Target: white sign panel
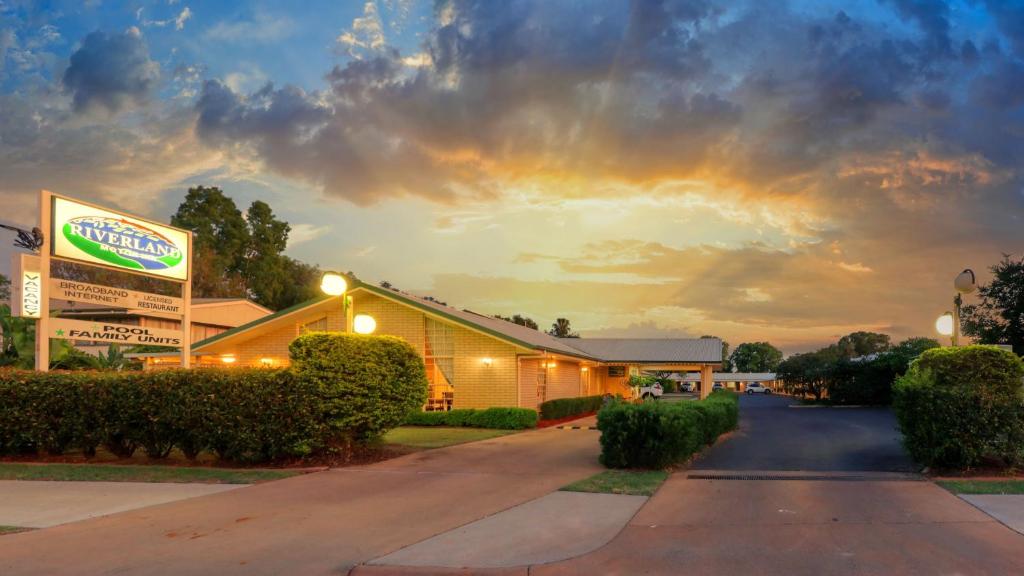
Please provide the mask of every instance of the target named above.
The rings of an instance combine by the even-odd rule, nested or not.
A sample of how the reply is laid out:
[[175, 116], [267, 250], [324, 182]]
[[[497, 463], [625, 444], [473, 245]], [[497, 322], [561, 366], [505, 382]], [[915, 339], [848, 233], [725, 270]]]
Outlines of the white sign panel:
[[70, 280], [51, 278], [50, 283], [50, 298], [80, 302], [105, 306], [130, 309], [143, 315], [147, 312], [158, 312], [166, 314], [183, 315], [184, 300], [180, 298], [105, 286]]
[[13, 288], [11, 298], [12, 308], [11, 312], [14, 317], [41, 318], [43, 308], [41, 275], [39, 257], [27, 254], [15, 254], [12, 263]]
[[120, 324], [115, 324], [59, 318], [51, 318], [48, 327], [50, 338], [93, 341], [124, 344], [133, 344], [156, 345], [178, 347], [182, 345], [182, 331]]
[[52, 256], [177, 281], [186, 281], [189, 277], [189, 232], [125, 214], [108, 210], [58, 196], [53, 196], [51, 236]]

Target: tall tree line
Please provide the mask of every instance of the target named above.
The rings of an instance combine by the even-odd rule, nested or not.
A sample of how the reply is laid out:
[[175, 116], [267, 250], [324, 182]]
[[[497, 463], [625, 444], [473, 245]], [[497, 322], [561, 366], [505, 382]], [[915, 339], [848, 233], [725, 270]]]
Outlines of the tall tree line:
[[197, 186], [189, 189], [185, 199], [171, 218], [171, 225], [193, 231], [193, 297], [247, 297], [269, 309], [279, 310], [318, 295], [318, 284], [321, 272], [318, 266], [306, 264], [285, 255], [291, 226], [278, 218], [267, 203], [257, 200], [243, 214], [233, 200], [216, 187]]

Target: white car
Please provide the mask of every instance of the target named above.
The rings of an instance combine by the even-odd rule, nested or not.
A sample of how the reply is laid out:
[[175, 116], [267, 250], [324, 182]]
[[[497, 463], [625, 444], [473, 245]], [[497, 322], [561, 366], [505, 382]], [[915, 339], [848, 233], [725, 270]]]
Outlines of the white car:
[[772, 394], [772, 390], [759, 382], [752, 382], [746, 386], [746, 394], [754, 394], [756, 393], [768, 395]]
[[663, 393], [662, 385], [658, 383], [654, 383], [653, 385], [639, 388], [639, 394], [641, 399], [656, 399], [661, 397]]
[[680, 384], [680, 391], [690, 393], [696, 392], [696, 384], [693, 382], [685, 382]]
[[721, 382], [717, 382], [712, 385], [711, 390], [713, 392], [721, 390], [725, 390], [725, 386]]

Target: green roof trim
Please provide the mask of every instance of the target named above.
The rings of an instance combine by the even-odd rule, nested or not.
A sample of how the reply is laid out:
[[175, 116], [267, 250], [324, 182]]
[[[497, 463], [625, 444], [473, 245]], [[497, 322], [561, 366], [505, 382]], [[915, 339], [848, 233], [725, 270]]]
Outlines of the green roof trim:
[[[348, 291], [363, 289], [379, 296], [395, 300], [427, 313], [444, 318], [455, 323], [523, 348], [533, 350], [539, 350], [591, 360], [598, 359], [582, 351], [566, 351], [536, 343], [531, 343], [465, 319], [445, 311], [440, 303], [435, 307], [427, 304], [412, 296], [366, 283], [356, 279], [350, 279], [351, 286]], [[195, 343], [191, 347], [192, 352], [196, 352], [203, 348], [215, 343], [234, 336], [281, 317], [318, 304], [333, 297], [322, 295], [289, 307]]]
[[257, 319], [195, 343], [191, 347], [192, 352], [209, 345], [229, 337], [248, 330], [265, 323], [289, 314], [320, 303], [334, 297], [323, 295], [294, 305]]
[[575, 353], [548, 347], [541, 344], [530, 343], [475, 323], [470, 322], [462, 318], [421, 302], [417, 299], [396, 291], [387, 289], [357, 281], [357, 285], [351, 289], [361, 288], [381, 296], [398, 300], [428, 313], [443, 317], [448, 320], [524, 348], [536, 350], [540, 350], [587, 359], [597, 359], [581, 351]]

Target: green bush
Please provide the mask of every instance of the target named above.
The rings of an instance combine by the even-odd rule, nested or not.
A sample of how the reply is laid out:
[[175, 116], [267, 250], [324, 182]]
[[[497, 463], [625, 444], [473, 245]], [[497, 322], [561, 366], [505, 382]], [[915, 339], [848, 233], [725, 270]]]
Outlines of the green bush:
[[736, 427], [738, 423], [738, 397], [731, 392], [719, 391], [702, 401], [671, 403], [660, 402], [628, 403], [614, 402], [598, 411], [598, 428], [601, 432], [601, 462], [609, 468], [660, 468], [683, 461], [699, 451], [701, 447], [714, 441], [719, 435]]
[[457, 409], [449, 411], [425, 412], [417, 410], [408, 414], [404, 422], [406, 425], [419, 426], [438, 426], [471, 427], [499, 429], [522, 429], [535, 427], [537, 423], [537, 414], [534, 410], [519, 408], [490, 408], [485, 410], [465, 409]]
[[243, 369], [200, 369], [110, 373], [90, 372], [38, 372], [15, 370], [0, 371], [0, 454], [43, 452], [58, 454], [70, 448], [78, 448], [92, 456], [101, 443], [117, 455], [129, 457], [140, 447], [151, 457], [164, 458], [176, 446], [192, 459], [203, 450], [212, 450], [227, 461], [256, 462], [307, 454], [320, 440], [320, 401], [316, 387], [293, 376], [289, 370]]
[[908, 450], [914, 459], [924, 465], [947, 468], [965, 468], [975, 466], [987, 459], [997, 459], [1008, 465], [1016, 465], [1024, 461], [1024, 390], [1022, 386], [1024, 363], [1013, 353], [989, 346], [967, 346], [954, 348], [936, 348], [924, 352], [894, 387], [893, 406]]
[[398, 337], [319, 332], [312, 332], [298, 337], [289, 346], [293, 371], [299, 379], [315, 384], [322, 403], [324, 422], [332, 442], [346, 443], [377, 436], [402, 423], [409, 412], [422, 406], [426, 400], [428, 383], [423, 361], [411, 345]]
[[602, 407], [604, 398], [601, 394], [595, 396], [564, 398], [552, 400], [541, 403], [539, 407], [540, 419], [545, 420], [554, 420], [591, 412], [595, 412]]

